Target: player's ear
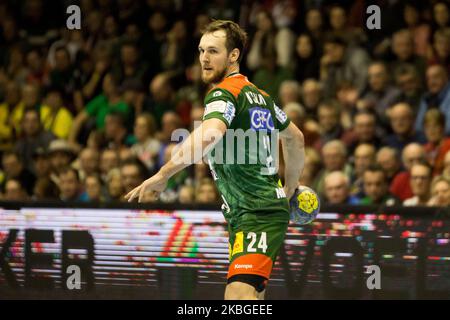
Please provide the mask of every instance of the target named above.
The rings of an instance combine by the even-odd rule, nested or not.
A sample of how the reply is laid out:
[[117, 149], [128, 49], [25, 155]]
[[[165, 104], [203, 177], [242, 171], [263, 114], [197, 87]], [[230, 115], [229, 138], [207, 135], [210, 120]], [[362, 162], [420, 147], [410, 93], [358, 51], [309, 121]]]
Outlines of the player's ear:
[[230, 53], [230, 59], [232, 63], [234, 63], [238, 61], [240, 54], [240, 50], [236, 48], [234, 48]]

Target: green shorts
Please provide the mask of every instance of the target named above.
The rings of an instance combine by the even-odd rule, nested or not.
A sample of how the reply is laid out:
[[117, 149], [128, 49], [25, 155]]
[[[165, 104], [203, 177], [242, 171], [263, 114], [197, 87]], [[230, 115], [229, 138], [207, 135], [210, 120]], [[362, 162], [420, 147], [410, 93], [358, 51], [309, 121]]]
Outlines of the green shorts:
[[263, 277], [269, 279], [274, 263], [284, 242], [289, 221], [288, 215], [282, 214], [274, 216], [267, 216], [251, 215], [247, 214], [245, 219], [241, 221], [234, 227], [228, 227], [229, 235], [229, 257], [230, 263], [227, 278], [240, 274], [249, 274], [258, 275]]

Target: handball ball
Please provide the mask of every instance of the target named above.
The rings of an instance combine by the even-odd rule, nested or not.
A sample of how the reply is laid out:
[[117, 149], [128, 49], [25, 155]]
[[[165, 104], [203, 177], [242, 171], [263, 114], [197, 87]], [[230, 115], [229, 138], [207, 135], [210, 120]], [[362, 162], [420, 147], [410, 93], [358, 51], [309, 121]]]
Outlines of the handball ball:
[[320, 208], [320, 203], [319, 198], [316, 192], [310, 188], [306, 186], [299, 186], [290, 200], [290, 219], [293, 223], [302, 224], [307, 224], [313, 221], [316, 217], [319, 212]]

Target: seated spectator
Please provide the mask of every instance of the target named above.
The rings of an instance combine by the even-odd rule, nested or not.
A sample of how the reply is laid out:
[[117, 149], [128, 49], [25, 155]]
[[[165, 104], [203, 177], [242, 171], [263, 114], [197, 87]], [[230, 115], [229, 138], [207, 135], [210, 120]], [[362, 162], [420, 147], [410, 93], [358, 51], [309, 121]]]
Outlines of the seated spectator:
[[[76, 86], [76, 80], [74, 70], [74, 66], [72, 65], [70, 53], [65, 46], [61, 46], [56, 49], [54, 54], [55, 62], [54, 66], [50, 72], [50, 85], [62, 88], [64, 96], [71, 97], [73, 93]], [[72, 109], [72, 106], [68, 106]]]
[[282, 110], [287, 104], [292, 103], [298, 103], [300, 100], [300, 86], [298, 82], [294, 80], [286, 80], [281, 83], [279, 91], [279, 106]]
[[407, 29], [403, 29], [396, 32], [392, 35], [392, 45], [391, 49], [395, 57], [394, 61], [391, 64], [391, 69], [395, 73], [397, 72], [398, 68], [400, 68], [407, 64], [414, 66], [414, 67], [421, 78], [425, 72], [426, 63], [424, 58], [415, 54], [415, 46], [413, 36], [411, 32]]
[[[178, 172], [174, 175], [170, 177], [167, 183], [166, 189], [161, 193], [160, 198], [162, 202], [171, 203], [176, 201], [180, 187], [185, 184], [187, 180], [189, 175], [187, 169], [185, 169]], [[178, 145], [175, 143], [171, 143], [165, 148], [164, 157], [164, 164], [170, 161], [173, 153], [176, 152]]]
[[100, 165], [99, 163], [100, 173], [102, 178], [105, 183], [107, 178], [107, 177], [110, 171], [111, 171], [116, 168], [118, 168], [120, 163], [119, 154], [116, 150], [106, 148], [102, 152], [100, 158]]
[[38, 148], [33, 155], [34, 172], [36, 173], [35, 175], [37, 179], [43, 178], [47, 178], [50, 176], [51, 168], [50, 158], [48, 153], [47, 150], [46, 150], [42, 148]]
[[174, 88], [173, 80], [171, 78], [168, 73], [160, 73], [153, 78], [150, 83], [149, 90], [150, 88], [150, 96], [146, 98], [144, 102], [143, 111], [149, 112], [154, 116], [157, 123], [158, 127], [161, 127], [162, 120], [163, 116], [166, 112], [170, 112], [175, 110], [176, 101], [176, 91]]
[[382, 127], [387, 125], [387, 111], [390, 106], [398, 101], [401, 94], [401, 90], [390, 84], [389, 72], [387, 67], [384, 62], [377, 61], [370, 64], [368, 68], [368, 81], [369, 87], [367, 91], [362, 95], [362, 99], [366, 100], [373, 108], [381, 122]]
[[416, 118], [415, 127], [416, 131], [424, 132], [423, 124], [426, 112], [430, 109], [437, 108], [445, 115], [445, 134], [450, 135], [450, 108], [448, 107], [450, 104], [450, 85], [448, 79], [447, 71], [441, 65], [433, 65], [427, 68], [426, 77], [428, 91], [423, 95]]
[[[134, 156], [135, 156], [144, 163], [149, 171], [153, 172], [156, 168], [156, 158], [161, 147], [161, 143], [155, 138], [156, 128], [156, 124], [154, 118], [151, 114], [146, 113], [139, 115], [136, 119], [134, 129], [134, 135], [137, 141], [136, 143], [132, 145], [131, 150]], [[203, 115], [203, 109], [201, 109], [202, 113]]]
[[164, 159], [165, 149], [168, 144], [172, 143], [172, 134], [176, 129], [181, 128], [181, 120], [178, 114], [172, 111], [169, 111], [164, 114], [162, 118], [161, 129], [156, 135], [157, 139], [161, 142], [161, 147], [159, 151], [157, 166], [159, 169], [164, 163]]
[[195, 201], [195, 190], [193, 186], [185, 185], [181, 187], [179, 191], [178, 202], [181, 204], [193, 204]]
[[383, 147], [378, 150], [376, 157], [376, 162], [385, 172], [390, 186], [395, 176], [400, 172], [401, 166], [400, 157], [397, 149], [390, 147]]
[[337, 140], [332, 140], [324, 145], [322, 149], [322, 158], [324, 167], [318, 174], [315, 179], [314, 184], [314, 189], [321, 197], [324, 192], [324, 179], [327, 174], [333, 171], [342, 171], [349, 176], [351, 176], [351, 167], [347, 160], [347, 150], [345, 146], [341, 141]]
[[70, 166], [72, 162], [76, 156], [74, 151], [70, 144], [66, 140], [60, 139], [51, 142], [48, 149], [48, 152], [50, 159], [52, 178], [57, 183], [60, 171]]
[[411, 33], [414, 43], [414, 51], [416, 55], [421, 56], [425, 56], [429, 45], [428, 44], [431, 32], [431, 29], [429, 25], [424, 23], [421, 18], [421, 13], [424, 9], [423, 7], [413, 2], [409, 2], [404, 5], [403, 12], [403, 16], [406, 26]]
[[406, 145], [413, 142], [423, 143], [427, 142], [423, 134], [415, 132], [414, 127], [414, 116], [413, 111], [410, 105], [406, 103], [402, 102], [392, 106], [389, 110], [388, 114], [391, 128], [393, 133], [384, 138], [384, 144], [394, 148], [400, 153]]
[[90, 148], [84, 148], [79, 154], [77, 163], [78, 162], [77, 166], [79, 171], [80, 180], [84, 182], [86, 177], [97, 173], [99, 169], [99, 160], [100, 156], [98, 151], [94, 149]]
[[213, 204], [217, 203], [218, 199], [219, 199], [218, 192], [214, 183], [212, 179], [208, 178], [204, 178], [197, 187], [196, 192], [196, 202], [200, 204]]
[[43, 176], [39, 178], [38, 178], [35, 184], [33, 192], [33, 196], [32, 199], [38, 201], [47, 201], [58, 200], [59, 198], [59, 194], [57, 185], [47, 176]]
[[367, 67], [369, 63], [369, 57], [363, 49], [357, 48], [350, 48], [342, 38], [337, 36], [329, 36], [324, 42], [324, 52], [320, 62], [320, 80], [324, 83], [325, 95], [326, 98], [333, 98], [336, 94], [338, 84], [343, 81], [348, 81], [356, 87], [359, 93], [361, 93], [366, 85], [367, 81]]
[[[304, 185], [310, 187], [314, 187], [314, 180], [321, 168], [321, 157], [318, 151], [310, 147], [305, 147], [305, 162], [303, 172], [300, 178], [299, 184]], [[283, 176], [280, 171], [278, 175]]]
[[123, 188], [124, 192], [120, 197], [122, 201], [126, 201], [123, 196], [142, 183], [148, 176], [148, 174], [145, 165], [137, 159], [129, 159], [121, 164], [120, 169], [120, 174]]
[[122, 181], [121, 177], [121, 173], [119, 168], [115, 168], [107, 172], [107, 176], [105, 177], [107, 193], [108, 197], [108, 201], [119, 202], [123, 201], [124, 190]]
[[364, 198], [364, 190], [363, 177], [365, 172], [369, 167], [373, 166], [375, 162], [376, 150], [374, 146], [370, 144], [363, 143], [357, 146], [355, 150], [353, 155], [354, 167], [353, 174], [351, 178], [351, 194], [358, 198]]
[[333, 171], [326, 175], [324, 180], [325, 200], [326, 203], [331, 205], [352, 204], [358, 204], [358, 199], [350, 194], [350, 183], [349, 179], [347, 175], [340, 171]]
[[413, 193], [413, 197], [406, 199], [403, 203], [404, 206], [426, 206], [431, 197], [432, 168], [425, 162], [414, 164], [411, 168], [411, 175], [410, 180], [411, 188]]
[[20, 202], [27, 200], [29, 197], [27, 193], [23, 187], [22, 186], [19, 180], [13, 179], [7, 179], [5, 183], [4, 188], [4, 192], [3, 199], [1, 200], [12, 201], [22, 201]]
[[17, 138], [20, 136], [22, 129], [23, 118], [26, 110], [34, 109], [39, 110], [41, 106], [40, 88], [37, 85], [27, 84], [21, 87], [21, 102], [17, 105], [10, 111], [10, 124], [15, 132]]
[[446, 207], [450, 206], [450, 179], [443, 176], [437, 176], [432, 180], [431, 190], [432, 198], [429, 200], [428, 205], [431, 206]]
[[320, 54], [318, 48], [315, 47], [315, 43], [312, 38], [309, 34], [303, 33], [298, 36], [296, 42], [296, 54], [294, 75], [296, 80], [302, 82], [308, 79], [319, 79], [319, 58]]
[[11, 116], [12, 112], [18, 105], [20, 101], [20, 88], [15, 82], [11, 81], [5, 85], [5, 99], [0, 105], [0, 150], [2, 151], [12, 147], [14, 142], [14, 129], [11, 125]]
[[68, 167], [64, 167], [66, 168], [61, 169], [58, 176], [58, 185], [60, 193], [59, 197], [61, 201], [67, 202], [76, 201], [80, 201], [81, 199], [80, 197], [82, 192], [82, 188], [78, 173], [74, 168]]
[[426, 112], [424, 120], [424, 127], [425, 135], [427, 139], [428, 143], [424, 147], [427, 157], [429, 163], [433, 168], [433, 176], [439, 175], [443, 172], [445, 154], [450, 150], [450, 137], [445, 137], [445, 119], [443, 114], [439, 110], [435, 109], [431, 109]]
[[57, 138], [65, 139], [69, 137], [70, 130], [72, 126], [73, 118], [69, 110], [63, 106], [63, 99], [62, 94], [59, 88], [55, 87], [48, 87], [46, 97], [44, 102], [40, 109], [40, 118], [43, 128], [48, 131], [53, 133]]
[[69, 141], [75, 144], [83, 127], [90, 117], [91, 118], [95, 119], [95, 127], [100, 130], [104, 129], [106, 116], [112, 112], [117, 112], [122, 114], [127, 119], [130, 111], [128, 106], [124, 103], [120, 94], [119, 93], [117, 84], [110, 73], [104, 76], [103, 85], [103, 93], [92, 100], [86, 105], [85, 109], [78, 114], [75, 119], [69, 136]]
[[18, 153], [9, 151], [3, 153], [2, 158], [2, 166], [5, 178], [9, 180], [13, 179], [18, 181], [22, 188], [30, 195], [32, 194], [36, 178], [24, 165]]
[[450, 151], [448, 151], [445, 156], [444, 159], [444, 166], [443, 170], [442, 175], [447, 178], [450, 178]]
[[433, 36], [433, 43], [429, 48], [427, 56], [428, 56], [428, 65], [438, 64], [444, 66], [448, 74], [450, 70], [450, 31], [449, 27], [444, 29], [436, 30]]
[[43, 130], [39, 119], [39, 115], [37, 110], [33, 109], [29, 109], [24, 112], [24, 115], [22, 121], [22, 137], [17, 140], [15, 147], [16, 151], [24, 161], [24, 165], [32, 172], [34, 172], [33, 161], [33, 155], [38, 148], [42, 148], [47, 149], [49, 145], [54, 138], [53, 134], [47, 131]]
[[105, 122], [104, 135], [107, 146], [112, 149], [116, 149], [120, 151], [127, 148], [132, 145], [133, 139], [131, 135], [129, 135], [126, 126], [126, 120], [122, 114], [118, 112], [111, 112], [105, 116]]
[[390, 188], [391, 193], [398, 197], [402, 201], [413, 196], [410, 181], [410, 171], [413, 165], [413, 164], [421, 162], [426, 160], [426, 156], [425, 151], [422, 145], [415, 143], [410, 143], [403, 149], [402, 156], [402, 160], [403, 166], [405, 170], [401, 172], [396, 175], [391, 183]]
[[104, 200], [103, 192], [102, 187], [102, 183], [100, 177], [96, 174], [90, 174], [85, 177], [84, 182], [84, 189], [85, 191], [81, 197], [82, 201], [87, 202], [103, 202]]
[[363, 180], [365, 197], [360, 200], [359, 204], [366, 205], [380, 205], [391, 206], [400, 204], [400, 201], [396, 197], [389, 193], [387, 178], [383, 169], [377, 165], [373, 165], [366, 170], [363, 175]]
[[120, 49], [120, 59], [118, 59], [116, 64], [113, 66], [112, 73], [114, 78], [118, 80], [118, 84], [119, 86], [128, 80], [133, 80], [138, 81], [142, 86], [149, 80], [148, 75], [148, 66], [146, 62], [141, 59], [139, 50], [136, 44], [132, 41], [127, 40], [122, 42]]
[[399, 99], [399, 101], [405, 102], [411, 106], [413, 112], [414, 118], [418, 111], [421, 99], [422, 93], [422, 85], [420, 77], [416, 69], [411, 65], [406, 64], [400, 67], [396, 70], [395, 77], [395, 82], [397, 86], [401, 92]]
[[347, 146], [350, 142], [351, 136], [349, 132], [344, 129], [341, 123], [341, 116], [340, 107], [336, 100], [330, 100], [321, 103], [318, 108], [318, 118], [320, 130], [320, 139], [315, 143], [314, 147], [319, 150], [328, 142], [332, 140], [340, 140], [344, 142]]
[[318, 81], [314, 79], [307, 79], [302, 83], [301, 92], [301, 104], [304, 106], [305, 110], [309, 117], [314, 118], [312, 119], [317, 120], [317, 108], [320, 103], [323, 99], [323, 88], [322, 84]]
[[349, 152], [353, 153], [355, 149], [359, 144], [364, 143], [371, 144], [377, 149], [381, 146], [382, 142], [376, 130], [376, 115], [370, 111], [362, 110], [355, 114], [354, 119], [354, 126], [352, 131], [353, 137], [352, 141], [349, 147]]

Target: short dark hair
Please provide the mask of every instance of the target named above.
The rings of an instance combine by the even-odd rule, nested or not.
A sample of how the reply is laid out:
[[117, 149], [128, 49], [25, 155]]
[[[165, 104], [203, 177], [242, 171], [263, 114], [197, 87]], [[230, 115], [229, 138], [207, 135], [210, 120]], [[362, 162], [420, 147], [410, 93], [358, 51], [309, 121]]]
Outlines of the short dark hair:
[[137, 158], [133, 157], [133, 158], [126, 159], [125, 161], [121, 162], [120, 166], [120, 170], [121, 169], [126, 166], [134, 166], [138, 169], [140, 178], [143, 180], [145, 180], [148, 175], [149, 177], [149, 172], [147, 168], [143, 162]]
[[226, 43], [227, 51], [229, 52], [236, 48], [240, 51], [238, 62], [242, 60], [243, 55], [243, 51], [247, 43], [247, 33], [236, 23], [232, 21], [228, 20], [215, 20], [205, 26], [206, 27], [201, 31], [202, 35], [220, 30], [224, 30], [226, 34]]
[[387, 183], [387, 177], [385, 172], [381, 166], [377, 164], [372, 164], [364, 171], [364, 175], [367, 172], [372, 172], [378, 173], [378, 172], [382, 173], [384, 181], [385, 182]]
[[64, 174], [70, 173], [70, 172], [74, 173], [75, 176], [78, 182], [80, 182], [80, 178], [78, 170], [70, 166], [66, 166], [59, 171], [58, 176], [60, 176]]

